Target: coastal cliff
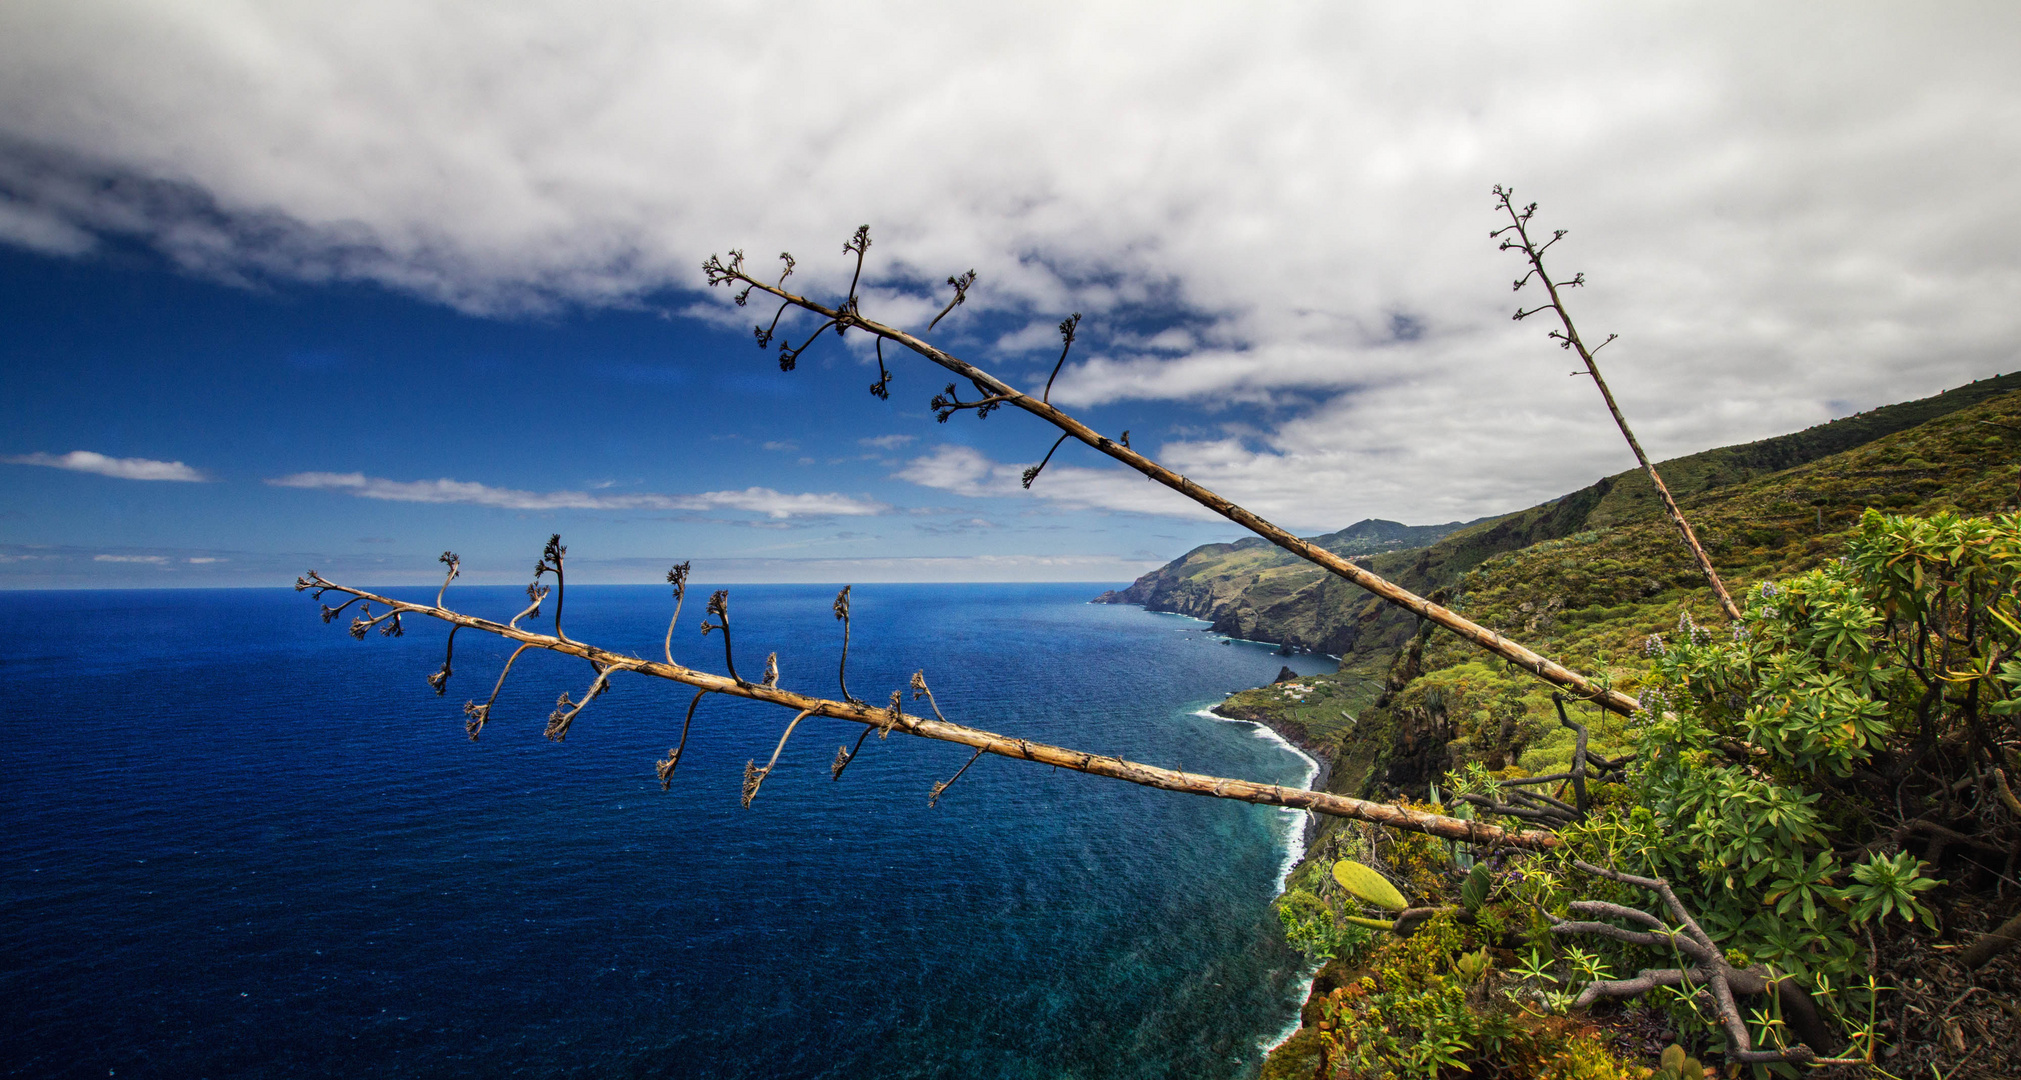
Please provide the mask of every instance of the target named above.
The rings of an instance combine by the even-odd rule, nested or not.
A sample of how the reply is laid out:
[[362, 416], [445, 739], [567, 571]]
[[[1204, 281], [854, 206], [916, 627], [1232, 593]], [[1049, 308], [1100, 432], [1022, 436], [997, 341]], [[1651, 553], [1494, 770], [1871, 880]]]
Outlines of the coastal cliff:
[[[1253, 536], [1230, 543], [1207, 544], [1140, 578], [1126, 589], [1102, 593], [1094, 602], [1141, 605], [1148, 610], [1181, 614], [1209, 621], [1214, 632], [1246, 640], [1267, 641], [1299, 650], [1335, 654], [1342, 641], [1336, 630], [1351, 615], [1340, 606], [1353, 597], [1326, 587], [1331, 575]], [[1348, 558], [1359, 559], [1420, 549], [1474, 522], [1452, 522], [1441, 525], [1411, 526], [1370, 518], [1333, 533], [1307, 538], [1318, 546]]]

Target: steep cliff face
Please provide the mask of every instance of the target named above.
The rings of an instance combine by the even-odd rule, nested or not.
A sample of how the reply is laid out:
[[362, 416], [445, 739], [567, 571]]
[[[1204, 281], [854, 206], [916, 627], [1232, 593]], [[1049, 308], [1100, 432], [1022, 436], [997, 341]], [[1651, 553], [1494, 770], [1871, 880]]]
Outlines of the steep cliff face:
[[[1211, 621], [1216, 632], [1244, 639], [1267, 641], [1320, 652], [1332, 652], [1328, 629], [1351, 615], [1344, 605], [1350, 601], [1359, 606], [1356, 592], [1339, 590], [1331, 576], [1255, 537], [1229, 543], [1204, 545], [1136, 581], [1127, 589], [1103, 593], [1095, 602], [1138, 604], [1150, 610], [1177, 613]], [[1308, 538], [1321, 547], [1352, 559], [1418, 549], [1472, 523], [1414, 526], [1371, 519], [1330, 534]]]

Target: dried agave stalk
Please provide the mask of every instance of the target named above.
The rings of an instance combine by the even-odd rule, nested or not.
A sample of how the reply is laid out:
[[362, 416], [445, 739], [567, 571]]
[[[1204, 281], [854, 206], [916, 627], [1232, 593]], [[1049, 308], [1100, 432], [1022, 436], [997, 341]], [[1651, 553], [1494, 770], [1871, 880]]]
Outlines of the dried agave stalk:
[[1678, 531], [1727, 616], [1737, 621], [1742, 615], [1725, 587], [1702, 544], [1631, 429], [1595, 362], [1594, 355], [1619, 335], [1612, 335], [1590, 350], [1577, 331], [1562, 297], [1562, 290], [1585, 285], [1583, 272], [1564, 282], [1553, 281], [1543, 265], [1543, 253], [1567, 233], [1556, 229], [1551, 240], [1540, 245], [1532, 242], [1527, 227], [1538, 205], [1532, 202], [1520, 210], [1514, 205], [1512, 190], [1496, 184], [1497, 208], [1507, 213], [1513, 223], [1490, 233], [1491, 239], [1511, 233], [1515, 236], [1502, 242], [1502, 249], [1522, 251], [1532, 268], [1513, 284], [1519, 291], [1534, 275], [1547, 291], [1548, 303], [1526, 311], [1519, 307], [1514, 317], [1518, 321], [1546, 310], [1555, 311], [1563, 330], [1552, 330], [1548, 336], [1578, 354], [1600, 392], [1609, 411], [1639, 463], [1649, 477], [1668, 516]]
[[[894, 692], [890, 708], [873, 707], [860, 702], [820, 699], [788, 690], [616, 653], [558, 635], [544, 634], [442, 608], [411, 604], [335, 583], [312, 571], [297, 580], [297, 590], [313, 590], [318, 598], [333, 591], [385, 608], [388, 614], [411, 613], [520, 643], [512, 658], [530, 647], [585, 659], [599, 668], [599, 682], [618, 669], [691, 686], [700, 691], [773, 703], [806, 716], [819, 716], [859, 723], [888, 735], [891, 731], [965, 745], [982, 752], [1131, 782], [1142, 786], [1352, 818], [1478, 845], [1546, 849], [1559, 845], [1554, 833], [1512, 829], [1324, 792], [1181, 771], [1011, 737], [950, 722], [937, 714], [930, 718], [906, 714], [900, 708], [902, 693]], [[473, 736], [489, 714], [490, 703], [468, 706]], [[669, 778], [680, 753], [677, 747], [661, 765], [662, 780]], [[930, 699], [921, 674], [916, 683]]]
[[[742, 252], [732, 251], [728, 261], [712, 255], [703, 265], [709, 285], [743, 286], [735, 299], [742, 306], [755, 290], [780, 300], [779, 314], [792, 307], [810, 311], [824, 321], [807, 342], [832, 326], [839, 334], [853, 328], [902, 346], [969, 382], [982, 397], [961, 402], [951, 383], [933, 405], [942, 418], [969, 409], [982, 416], [1002, 406], [1014, 407], [1048, 422], [1068, 437], [1112, 458], [1296, 555], [1395, 605], [1448, 630], [1573, 695], [1625, 716], [1639, 708], [1634, 698], [1604, 686], [1438, 604], [1394, 584], [1336, 554], [1306, 540], [1194, 482], [1119, 441], [1105, 437], [1042, 397], [1022, 393], [997, 377], [911, 333], [862, 316], [854, 290], [836, 307], [783, 289], [784, 273], [775, 284], [762, 281], [745, 271]], [[858, 254], [858, 276], [868, 235], [865, 227], [847, 249]], [[806, 346], [781, 351], [781, 367], [787, 371]], [[771, 341], [771, 331], [762, 327], [757, 331], [761, 345]]]

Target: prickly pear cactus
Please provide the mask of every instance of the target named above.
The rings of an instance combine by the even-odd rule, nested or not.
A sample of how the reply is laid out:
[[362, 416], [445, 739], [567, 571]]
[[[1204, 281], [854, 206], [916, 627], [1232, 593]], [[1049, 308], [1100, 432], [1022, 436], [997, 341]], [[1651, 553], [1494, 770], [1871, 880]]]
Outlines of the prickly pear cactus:
[[1660, 1058], [1660, 1069], [1652, 1080], [1704, 1080], [1705, 1071], [1696, 1058], [1688, 1057], [1682, 1047], [1676, 1044], [1672, 1044], [1664, 1050]]
[[1351, 894], [1370, 905], [1392, 912], [1402, 912], [1410, 905], [1395, 886], [1375, 870], [1352, 860], [1340, 860], [1334, 864], [1332, 873], [1336, 881]]

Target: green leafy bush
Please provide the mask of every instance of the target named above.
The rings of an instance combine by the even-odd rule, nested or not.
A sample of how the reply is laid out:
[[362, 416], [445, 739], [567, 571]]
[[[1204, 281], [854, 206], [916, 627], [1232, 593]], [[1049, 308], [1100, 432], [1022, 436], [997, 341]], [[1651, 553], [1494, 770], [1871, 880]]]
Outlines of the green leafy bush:
[[[1566, 831], [1568, 852], [1622, 869], [1667, 878], [1737, 965], [1760, 962], [1797, 977], [1810, 989], [1855, 986], [1862, 971], [1856, 925], [1892, 918], [1927, 924], [1935, 917], [1920, 896], [1939, 885], [1910, 853], [1872, 854], [1848, 867], [1835, 851], [1893, 816], [1891, 792], [1868, 767], [1873, 755], [1947, 743], [1988, 758], [1966, 769], [1998, 767], [1995, 751], [1971, 731], [1975, 716], [2011, 714], [2021, 708], [2021, 613], [2014, 608], [2021, 577], [2021, 518], [1897, 517], [1869, 510], [1842, 557], [1801, 575], [1750, 590], [1741, 621], [1716, 633], [1682, 618], [1674, 635], [1651, 635], [1632, 798]], [[1829, 794], [1836, 817], [1827, 823], [1820, 802]], [[1621, 892], [1608, 898], [1639, 905], [1647, 899]], [[1859, 1001], [1832, 1003], [1850, 1012]]]
[[1325, 902], [1308, 889], [1291, 889], [1276, 902], [1277, 915], [1285, 930], [1287, 942], [1315, 963], [1339, 958], [1348, 960], [1364, 951], [1375, 938], [1375, 930], [1338, 918]]

